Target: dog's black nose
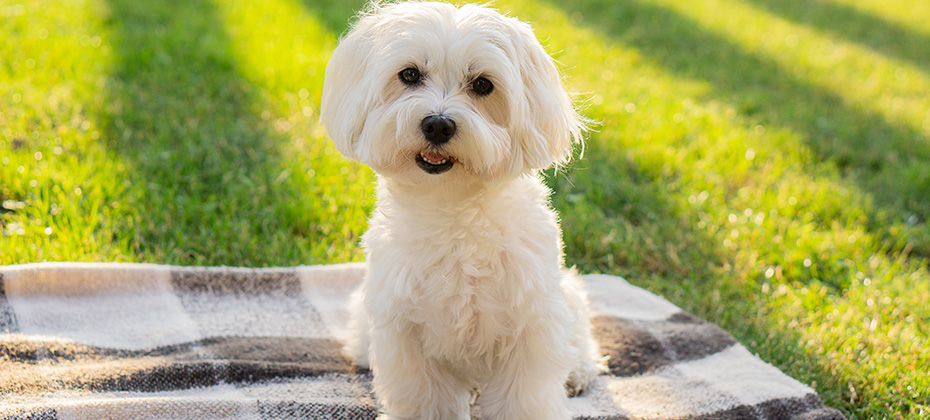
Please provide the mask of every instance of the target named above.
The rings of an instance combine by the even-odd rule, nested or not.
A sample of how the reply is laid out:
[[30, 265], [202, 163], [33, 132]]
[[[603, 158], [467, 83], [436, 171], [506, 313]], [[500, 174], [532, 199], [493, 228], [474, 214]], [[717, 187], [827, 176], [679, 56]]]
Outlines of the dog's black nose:
[[449, 141], [455, 133], [456, 129], [455, 123], [452, 119], [437, 115], [432, 115], [422, 119], [421, 128], [427, 141], [436, 145], [440, 145]]

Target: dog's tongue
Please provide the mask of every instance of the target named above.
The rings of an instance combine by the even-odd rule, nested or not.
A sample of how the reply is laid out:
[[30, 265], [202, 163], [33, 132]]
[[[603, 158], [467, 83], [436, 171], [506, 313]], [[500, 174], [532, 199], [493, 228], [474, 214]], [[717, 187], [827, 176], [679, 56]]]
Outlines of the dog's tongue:
[[421, 156], [426, 160], [432, 162], [439, 162], [446, 158], [445, 156], [434, 153], [430, 151], [422, 151]]

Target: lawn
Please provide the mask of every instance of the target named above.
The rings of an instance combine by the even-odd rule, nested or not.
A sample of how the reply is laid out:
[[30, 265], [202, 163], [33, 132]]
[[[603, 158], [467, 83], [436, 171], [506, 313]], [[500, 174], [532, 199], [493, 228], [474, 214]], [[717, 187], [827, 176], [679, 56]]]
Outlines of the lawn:
[[[587, 138], [584, 156], [560, 173], [546, 172], [564, 228], [567, 261], [584, 271], [618, 274], [725, 328], [759, 356], [819, 391], [825, 402], [854, 418], [930, 418], [930, 25], [930, 3], [919, 0], [704, 0], [553, 1], [497, 0], [495, 6], [533, 24], [548, 50], [558, 59], [587, 116], [599, 122]], [[317, 120], [325, 62], [360, 1], [284, 0], [263, 1], [0, 0], [0, 264], [52, 261], [122, 261], [196, 265], [276, 266], [360, 261], [358, 242], [373, 204], [373, 173], [340, 157]]]

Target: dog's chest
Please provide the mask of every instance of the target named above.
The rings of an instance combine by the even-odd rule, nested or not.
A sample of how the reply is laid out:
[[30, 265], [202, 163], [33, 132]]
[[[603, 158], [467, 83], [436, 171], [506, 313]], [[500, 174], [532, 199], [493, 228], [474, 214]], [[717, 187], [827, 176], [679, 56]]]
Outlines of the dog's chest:
[[426, 356], [459, 361], [493, 358], [513, 343], [515, 338], [538, 322], [540, 312], [558, 289], [561, 263], [561, 245], [555, 216], [545, 205], [542, 195], [527, 194], [527, 188], [540, 185], [520, 185], [483, 204], [462, 208], [456, 212], [397, 205], [387, 199], [378, 206], [383, 209], [372, 216], [370, 229], [364, 239], [370, 267], [368, 291], [370, 313], [374, 323], [412, 332], [421, 343]]
[[[405, 307], [409, 319], [418, 329], [425, 353], [437, 357], [458, 360], [472, 360], [495, 355], [525, 329], [531, 320], [532, 307], [540, 296], [537, 284], [527, 279], [538, 279], [547, 275], [540, 270], [547, 264], [521, 256], [537, 244], [532, 244], [522, 225], [504, 226], [494, 219], [477, 217], [466, 223], [448, 228], [449, 236], [457, 239], [452, 242], [423, 240], [417, 260], [421, 270], [408, 298], [411, 304]], [[556, 268], [557, 255], [552, 255], [552, 266]]]
[[420, 284], [418, 292], [413, 298], [418, 302], [409, 308], [409, 319], [416, 325], [424, 345], [424, 351], [437, 357], [456, 359], [466, 359], [494, 353], [495, 349], [519, 332], [520, 328], [518, 318], [520, 299], [514, 299], [514, 295], [522, 295], [523, 291], [515, 290], [516, 286], [507, 282], [507, 271], [501, 266], [500, 255], [490, 261], [474, 260], [463, 260], [453, 264], [448, 271], [444, 270], [434, 272], [432, 278]]

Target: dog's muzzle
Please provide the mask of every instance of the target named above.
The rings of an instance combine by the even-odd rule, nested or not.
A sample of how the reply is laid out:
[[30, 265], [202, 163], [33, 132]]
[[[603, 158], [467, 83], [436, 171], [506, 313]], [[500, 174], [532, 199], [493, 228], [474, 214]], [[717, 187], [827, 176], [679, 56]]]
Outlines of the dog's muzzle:
[[[425, 117], [421, 123], [421, 129], [426, 140], [433, 146], [440, 146], [450, 141], [456, 131], [456, 124], [452, 119], [439, 115], [432, 115]], [[417, 154], [416, 162], [421, 169], [430, 174], [441, 174], [451, 169], [455, 162], [453, 158], [445, 155], [438, 151], [438, 147], [431, 147]]]

